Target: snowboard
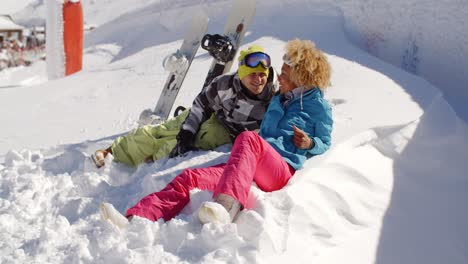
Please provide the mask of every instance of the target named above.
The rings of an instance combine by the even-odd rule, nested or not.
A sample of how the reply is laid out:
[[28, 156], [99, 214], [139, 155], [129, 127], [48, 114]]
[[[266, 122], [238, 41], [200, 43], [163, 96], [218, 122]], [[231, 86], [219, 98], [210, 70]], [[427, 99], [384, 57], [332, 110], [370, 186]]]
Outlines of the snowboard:
[[227, 19], [224, 30], [223, 36], [219, 35], [205, 35], [201, 43], [202, 47], [208, 51], [214, 58], [211, 66], [204, 83], [203, 87], [206, 87], [215, 77], [229, 72], [248, 27], [252, 21], [256, 8], [256, 0], [234, 0], [234, 2]]
[[150, 124], [159, 124], [165, 121], [168, 117], [173, 106], [175, 100], [184, 80], [186, 75], [200, 45], [202, 38], [206, 34], [209, 20], [205, 12], [199, 11], [192, 19], [190, 26], [185, 35], [181, 47], [174, 53], [166, 57], [163, 62], [163, 67], [170, 72], [154, 110], [148, 109], [144, 110], [140, 115], [138, 122], [140, 126]]

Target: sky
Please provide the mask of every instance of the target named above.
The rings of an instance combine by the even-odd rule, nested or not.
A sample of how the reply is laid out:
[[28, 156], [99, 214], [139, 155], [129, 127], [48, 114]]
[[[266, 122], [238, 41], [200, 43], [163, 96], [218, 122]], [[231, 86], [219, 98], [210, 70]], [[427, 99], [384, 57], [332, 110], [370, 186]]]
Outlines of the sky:
[[[122, 231], [100, 217], [99, 204], [107, 201], [123, 213], [145, 195], [161, 189], [183, 169], [213, 165], [226, 161], [230, 150], [229, 144], [212, 151], [193, 152], [185, 157], [166, 159], [132, 168], [112, 161], [111, 155], [104, 169], [96, 169], [89, 159], [89, 154], [112, 143], [114, 139], [137, 127], [138, 117], [142, 110], [154, 107], [168, 75], [161, 66], [164, 57], [177, 50], [193, 13], [201, 9], [210, 16], [208, 33], [221, 33], [231, 1], [162, 1], [140, 0], [130, 6], [123, 0], [115, 1], [84, 1], [85, 21], [98, 27], [85, 35], [84, 66], [81, 72], [62, 79], [48, 80], [45, 61], [39, 61], [28, 67], [9, 68], [0, 72], [0, 262], [10, 263], [141, 263], [149, 260], [158, 263], [342, 263], [468, 263], [468, 212], [463, 202], [468, 198], [467, 186], [468, 126], [446, 94], [445, 88], [436, 86], [424, 76], [392, 62], [400, 59], [388, 52], [380, 58], [371, 45], [359, 45], [359, 34], [351, 30], [353, 20], [340, 10], [340, 2], [295, 0], [286, 5], [281, 1], [258, 1], [256, 15], [242, 44], [242, 50], [253, 44], [262, 45], [271, 56], [273, 66], [279, 71], [285, 43], [292, 38], [312, 39], [326, 53], [332, 68], [332, 84], [324, 95], [332, 106], [334, 120], [333, 147], [325, 154], [309, 159], [283, 190], [265, 194], [253, 185], [251, 189], [253, 208], [241, 212], [235, 223], [202, 225], [194, 214], [202, 202], [212, 198], [208, 191], [192, 191], [190, 203], [178, 217], [167, 222], [136, 218]], [[212, 59], [200, 48], [174, 105], [188, 106], [200, 90]], [[42, 7], [42, 1], [17, 2], [15, 17], [34, 18]], [[465, 2], [456, 2], [459, 8], [447, 7], [447, 17], [457, 17], [456, 9], [465, 9]], [[398, 13], [380, 17], [380, 25], [390, 25]], [[406, 36], [406, 28], [391, 27], [392, 36]], [[420, 68], [429, 69], [427, 53], [421, 53]], [[413, 9], [413, 14], [418, 14], [417, 5], [408, 4], [392, 11]], [[347, 14], [359, 12], [350, 5]], [[382, 29], [381, 35], [388, 40], [387, 32]], [[453, 50], [446, 58], [456, 57]]]

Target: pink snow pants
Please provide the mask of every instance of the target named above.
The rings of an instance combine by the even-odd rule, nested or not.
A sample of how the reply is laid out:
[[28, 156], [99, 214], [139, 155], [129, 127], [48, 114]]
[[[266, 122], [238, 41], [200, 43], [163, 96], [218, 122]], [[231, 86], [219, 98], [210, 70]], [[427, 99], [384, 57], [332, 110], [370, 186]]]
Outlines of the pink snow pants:
[[241, 204], [245, 206], [248, 198], [249, 192], [252, 182], [255, 182], [262, 191], [269, 192], [278, 190], [285, 186], [289, 180], [294, 175], [295, 170], [285, 162], [281, 155], [276, 152], [268, 143], [255, 132], [247, 131], [241, 133], [236, 139], [230, 156], [228, 162], [210, 167], [195, 169], [187, 169], [173, 179], [163, 190], [148, 195], [142, 199], [134, 206], [127, 210], [126, 215], [128, 217], [134, 215], [156, 221], [162, 217], [166, 222], [176, 216], [188, 203], [190, 199], [190, 190], [197, 188], [203, 190], [214, 191], [213, 198], [222, 193], [232, 196], [237, 199]]

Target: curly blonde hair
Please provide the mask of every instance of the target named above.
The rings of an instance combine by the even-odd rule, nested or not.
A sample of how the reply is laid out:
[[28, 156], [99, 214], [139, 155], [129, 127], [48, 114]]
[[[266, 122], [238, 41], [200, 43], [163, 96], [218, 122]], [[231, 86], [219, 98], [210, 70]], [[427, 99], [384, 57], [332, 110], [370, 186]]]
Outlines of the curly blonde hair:
[[331, 68], [325, 55], [322, 51], [318, 49], [312, 41], [308, 40], [301, 40], [296, 38], [296, 39], [289, 41], [286, 45], [286, 54], [291, 64], [289, 79], [299, 86], [312, 87], [319, 87], [320, 89], [324, 89], [330, 85]]

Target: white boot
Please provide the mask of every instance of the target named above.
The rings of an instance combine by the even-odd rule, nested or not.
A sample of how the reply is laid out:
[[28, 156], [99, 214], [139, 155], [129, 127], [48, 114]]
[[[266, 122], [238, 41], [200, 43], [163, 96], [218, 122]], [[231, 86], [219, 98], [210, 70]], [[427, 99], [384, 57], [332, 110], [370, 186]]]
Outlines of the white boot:
[[214, 202], [203, 202], [198, 211], [198, 215], [199, 219], [203, 224], [210, 223], [218, 222], [224, 224], [226, 224], [230, 222], [230, 217], [228, 212], [221, 204]]
[[224, 194], [220, 194], [215, 198], [215, 202], [204, 202], [201, 206], [198, 213], [199, 218], [202, 223], [217, 222], [224, 223], [228, 223], [232, 222], [237, 214], [241, 210], [241, 203], [231, 196]]
[[115, 225], [120, 229], [123, 229], [128, 223], [128, 219], [123, 215], [115, 209], [113, 205], [109, 203], [101, 203], [100, 208], [101, 217], [105, 220], [109, 221]]

